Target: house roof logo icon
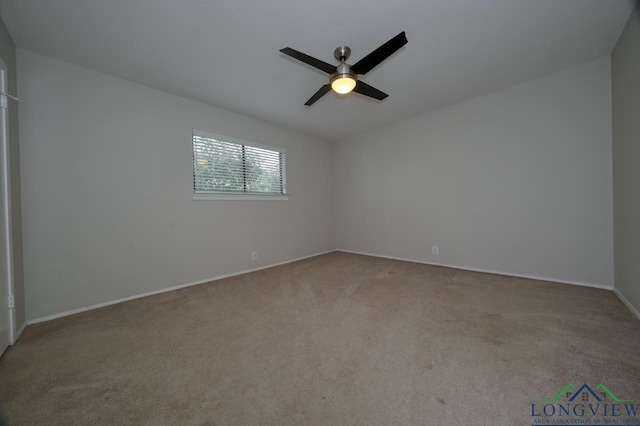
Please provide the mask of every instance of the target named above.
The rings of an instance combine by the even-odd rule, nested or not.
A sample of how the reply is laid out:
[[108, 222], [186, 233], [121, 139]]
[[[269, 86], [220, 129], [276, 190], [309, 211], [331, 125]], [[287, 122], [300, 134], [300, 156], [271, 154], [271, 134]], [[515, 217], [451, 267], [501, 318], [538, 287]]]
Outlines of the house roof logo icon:
[[570, 397], [569, 401], [572, 402], [579, 396], [582, 395], [584, 401], [584, 399], [585, 395], [588, 399], [590, 395], [594, 397], [596, 401], [600, 402], [602, 401], [600, 397], [585, 383], [575, 392], [574, 393], [572, 397]]
[[596, 402], [603, 402], [603, 400], [609, 400], [613, 402], [635, 402], [635, 400], [627, 399], [620, 399], [603, 384], [601, 383], [596, 386], [595, 390], [587, 384], [585, 383], [578, 388], [572, 383], [568, 383], [565, 387], [552, 398], [544, 399], [539, 402], [549, 402], [553, 403], [558, 401], [564, 397], [569, 402], [573, 402], [580, 397], [580, 401], [588, 401], [592, 399]]

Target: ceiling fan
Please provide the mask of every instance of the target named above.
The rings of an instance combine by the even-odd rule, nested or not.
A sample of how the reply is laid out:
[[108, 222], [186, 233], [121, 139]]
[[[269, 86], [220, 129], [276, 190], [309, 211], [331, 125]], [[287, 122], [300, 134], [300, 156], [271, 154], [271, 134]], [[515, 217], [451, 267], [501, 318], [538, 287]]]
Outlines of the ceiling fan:
[[346, 94], [353, 91], [378, 100], [386, 99], [387, 94], [359, 80], [357, 76], [366, 74], [406, 44], [407, 39], [404, 31], [382, 45], [353, 65], [346, 64], [352, 50], [346, 46], [341, 46], [335, 49], [334, 56], [341, 63], [336, 66], [312, 57], [288, 47], [281, 49], [280, 52], [306, 63], [330, 75], [330, 83], [323, 86], [304, 104], [310, 106], [332, 89], [338, 94]]

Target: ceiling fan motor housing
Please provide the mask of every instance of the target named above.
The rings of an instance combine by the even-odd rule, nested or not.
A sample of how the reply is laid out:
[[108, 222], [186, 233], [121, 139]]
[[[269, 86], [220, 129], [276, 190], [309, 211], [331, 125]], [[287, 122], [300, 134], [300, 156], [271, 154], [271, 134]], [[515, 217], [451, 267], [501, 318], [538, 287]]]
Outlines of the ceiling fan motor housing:
[[337, 79], [342, 78], [352, 78], [353, 80], [357, 80], [356, 75], [351, 71], [351, 67], [343, 61], [336, 67], [336, 73], [332, 74], [331, 77], [331, 82], [332, 82]]
[[340, 46], [334, 50], [334, 54], [335, 58], [339, 60], [340, 64], [336, 68], [336, 72], [332, 74], [330, 78], [330, 82], [332, 83], [336, 80], [343, 78], [350, 78], [356, 81], [356, 75], [351, 71], [351, 67], [345, 62], [349, 57], [351, 53], [351, 49], [347, 46]]

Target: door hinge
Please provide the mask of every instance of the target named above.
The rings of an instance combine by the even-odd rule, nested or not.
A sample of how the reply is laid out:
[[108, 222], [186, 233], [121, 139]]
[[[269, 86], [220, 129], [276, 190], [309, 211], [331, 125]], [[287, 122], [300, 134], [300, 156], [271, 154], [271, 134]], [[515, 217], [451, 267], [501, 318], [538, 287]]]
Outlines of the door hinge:
[[18, 98], [7, 93], [1, 93], [0, 91], [0, 107], [5, 109], [8, 108], [8, 103], [9, 99], [14, 100], [17, 102], [19, 102]]
[[15, 307], [14, 296], [15, 295], [9, 295], [8, 298], [8, 307], [9, 309], [13, 309]]

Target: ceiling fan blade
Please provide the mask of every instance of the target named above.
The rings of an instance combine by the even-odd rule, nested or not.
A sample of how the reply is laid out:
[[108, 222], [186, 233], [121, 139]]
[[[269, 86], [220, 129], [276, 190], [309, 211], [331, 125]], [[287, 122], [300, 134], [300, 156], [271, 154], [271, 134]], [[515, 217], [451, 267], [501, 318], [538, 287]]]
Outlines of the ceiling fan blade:
[[325, 72], [332, 75], [336, 70], [336, 66], [325, 62], [290, 48], [287, 47], [280, 50], [280, 52], [299, 60]]
[[352, 72], [363, 75], [367, 73], [378, 65], [406, 44], [407, 44], [407, 40], [405, 32], [403, 31], [359, 61], [351, 67]]
[[327, 93], [331, 90], [331, 88], [330, 84], [326, 84], [319, 89], [305, 104], [306, 106], [310, 106]]
[[389, 96], [385, 93], [361, 81], [357, 81], [356, 85], [353, 91], [364, 95], [378, 100], [382, 100]]

